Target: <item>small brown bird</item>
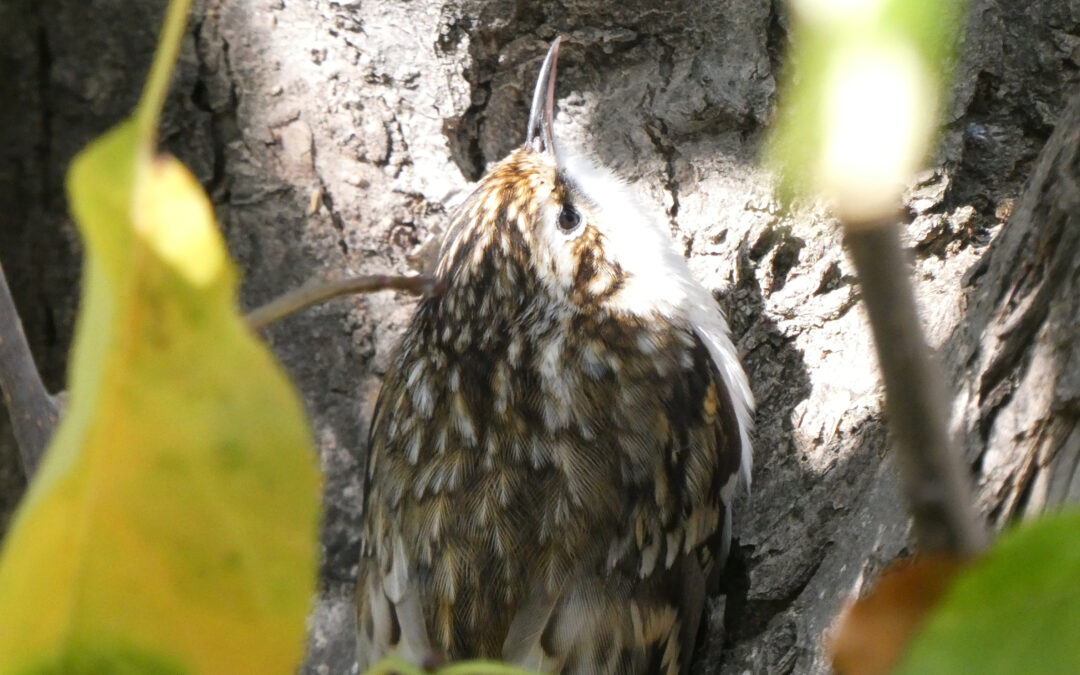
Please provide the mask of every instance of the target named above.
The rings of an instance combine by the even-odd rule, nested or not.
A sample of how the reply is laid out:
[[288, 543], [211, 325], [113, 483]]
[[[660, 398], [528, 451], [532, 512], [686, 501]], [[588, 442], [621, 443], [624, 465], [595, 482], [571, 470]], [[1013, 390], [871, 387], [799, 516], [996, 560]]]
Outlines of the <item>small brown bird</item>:
[[358, 656], [361, 670], [390, 652], [420, 665], [443, 659], [496, 658], [542, 672], [577, 674], [687, 673], [710, 578], [727, 557], [731, 526], [730, 503], [740, 474], [749, 484], [751, 394], [722, 315], [709, 292], [696, 282], [666, 232], [648, 216], [625, 184], [554, 142], [552, 130], [557, 39], [548, 52], [537, 82], [525, 144], [488, 173], [456, 212], [442, 248], [437, 275], [445, 291], [421, 300], [382, 388], [370, 432], [357, 598]]

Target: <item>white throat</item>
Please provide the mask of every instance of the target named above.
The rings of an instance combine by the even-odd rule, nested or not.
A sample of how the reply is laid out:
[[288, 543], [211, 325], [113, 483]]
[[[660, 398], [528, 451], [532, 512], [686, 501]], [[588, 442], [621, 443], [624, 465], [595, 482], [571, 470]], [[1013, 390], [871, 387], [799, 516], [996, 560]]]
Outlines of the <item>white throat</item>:
[[693, 278], [685, 259], [679, 254], [670, 236], [644, 208], [626, 183], [591, 161], [559, 145], [556, 152], [563, 170], [595, 203], [602, 215], [593, 224], [603, 235], [607, 254], [619, 263], [626, 275], [625, 286], [607, 302], [607, 306], [630, 315], [645, 317], [660, 315], [693, 328], [705, 343], [728, 389], [740, 428], [742, 477], [749, 489], [752, 464], [752, 455], [749, 434], [752, 427], [753, 396], [723, 315], [709, 291]]

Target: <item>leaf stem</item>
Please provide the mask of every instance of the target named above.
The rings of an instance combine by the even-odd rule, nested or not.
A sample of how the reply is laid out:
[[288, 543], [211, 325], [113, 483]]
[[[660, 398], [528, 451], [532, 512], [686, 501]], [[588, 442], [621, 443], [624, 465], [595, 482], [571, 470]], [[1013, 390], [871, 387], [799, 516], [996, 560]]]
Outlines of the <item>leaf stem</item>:
[[136, 109], [137, 136], [141, 140], [147, 140], [147, 151], [152, 151], [157, 131], [158, 122], [170, 84], [173, 70], [179, 51], [192, 0], [171, 0], [168, 6], [158, 45], [140, 101]]

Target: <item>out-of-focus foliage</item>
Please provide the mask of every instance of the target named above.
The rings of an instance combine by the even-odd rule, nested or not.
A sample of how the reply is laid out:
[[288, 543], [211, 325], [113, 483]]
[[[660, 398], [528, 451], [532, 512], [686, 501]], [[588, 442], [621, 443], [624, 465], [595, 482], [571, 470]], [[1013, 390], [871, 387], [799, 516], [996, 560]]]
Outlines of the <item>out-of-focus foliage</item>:
[[319, 481], [308, 427], [294, 390], [266, 348], [247, 331], [236, 306], [236, 275], [214, 221], [210, 203], [191, 174], [174, 159], [154, 156], [155, 129], [187, 14], [188, 2], [173, 2], [150, 78], [135, 116], [91, 144], [75, 159], [68, 175], [69, 200], [87, 250], [82, 300], [69, 378], [70, 405], [8, 535], [0, 559], [0, 673], [293, 673], [301, 657], [305, 625], [316, 578]]
[[828, 637], [828, 648], [834, 671], [839, 675], [881, 675], [891, 672], [903, 656], [911, 639], [924, 625], [928, 614], [938, 603], [949, 588], [955, 575], [964, 568], [964, 562], [955, 558], [937, 555], [904, 559], [893, 564], [876, 581], [869, 591], [845, 608]]
[[[963, 26], [965, 3], [930, 0], [791, 0], [792, 46], [780, 110], [768, 151], [769, 161], [781, 173], [780, 196], [785, 202], [802, 195], [823, 198], [847, 228], [863, 228], [891, 222], [899, 209], [901, 193], [934, 145], [952, 60]], [[843, 673], [887, 673], [899, 657], [899, 673], [915, 675], [965, 673], [1059, 673], [1080, 671], [1080, 513], [1052, 515], [1021, 525], [1001, 538], [984, 557], [950, 577], [960, 564], [954, 561], [912, 566], [905, 574], [885, 579], [855, 607], [856, 617], [841, 625], [833, 637], [834, 664]]]
[[908, 675], [951, 675], [956, 673], [1050, 675], [1080, 671], [1080, 510], [1047, 516], [1020, 526], [1002, 536], [988, 555], [956, 580], [954, 586], [930, 618], [924, 631], [916, 637], [898, 673]]
[[483, 660], [472, 660], [455, 662], [433, 670], [425, 670], [394, 656], [390, 656], [380, 660], [365, 671], [364, 675], [540, 675], [535, 672], [497, 661]]
[[930, 149], [949, 76], [951, 57], [962, 27], [964, 3], [929, 0], [791, 0], [792, 41], [779, 115], [769, 146], [768, 160], [781, 176], [780, 195], [787, 202], [801, 193], [823, 196], [846, 224], [872, 223], [891, 216], [898, 207], [901, 192]]

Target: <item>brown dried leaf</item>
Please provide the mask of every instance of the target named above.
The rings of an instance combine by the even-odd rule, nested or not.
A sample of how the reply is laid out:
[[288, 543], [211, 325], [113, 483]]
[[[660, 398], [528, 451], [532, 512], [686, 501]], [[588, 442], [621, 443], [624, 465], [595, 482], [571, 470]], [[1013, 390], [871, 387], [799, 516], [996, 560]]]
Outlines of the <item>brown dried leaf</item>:
[[827, 649], [837, 675], [882, 675], [890, 672], [899, 662], [908, 644], [921, 628], [929, 614], [950, 587], [955, 576], [970, 561], [944, 556], [920, 556], [895, 562], [884, 572], [870, 591], [841, 612], [831, 629]]

